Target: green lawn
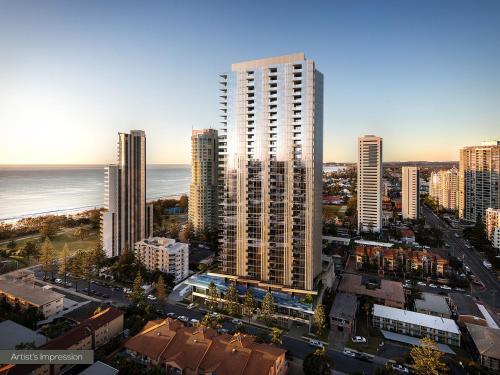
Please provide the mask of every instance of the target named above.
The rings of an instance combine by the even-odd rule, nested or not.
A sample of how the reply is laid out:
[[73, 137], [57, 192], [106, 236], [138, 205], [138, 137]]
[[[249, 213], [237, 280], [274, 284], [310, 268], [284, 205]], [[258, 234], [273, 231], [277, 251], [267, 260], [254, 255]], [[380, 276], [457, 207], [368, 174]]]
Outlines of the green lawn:
[[339, 206], [341, 205], [323, 205], [323, 214], [328, 217], [334, 217], [336, 216], [340, 218], [344, 217], [347, 209], [346, 205]]
[[[87, 250], [94, 247], [98, 244], [99, 240], [99, 229], [90, 229], [89, 227], [90, 232], [88, 237], [82, 240], [73, 236], [74, 228], [67, 228], [69, 229], [64, 229], [56, 235], [51, 240], [55, 248], [59, 252], [61, 252], [63, 247], [66, 242], [69, 247], [71, 253], [75, 252], [79, 249]], [[21, 248], [27, 241], [38, 241], [40, 238], [32, 238], [28, 239], [23, 239], [16, 242], [17, 248]], [[0, 248], [6, 248], [6, 245], [2, 245]]]

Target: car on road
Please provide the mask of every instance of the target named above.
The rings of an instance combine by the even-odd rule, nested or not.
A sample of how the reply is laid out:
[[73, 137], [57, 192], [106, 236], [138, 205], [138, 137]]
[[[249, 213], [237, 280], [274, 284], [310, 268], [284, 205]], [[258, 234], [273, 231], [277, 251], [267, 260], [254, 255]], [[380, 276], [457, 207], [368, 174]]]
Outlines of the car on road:
[[493, 269], [492, 268], [492, 264], [489, 261], [485, 260], [483, 262], [483, 266], [489, 270]]
[[369, 355], [365, 353], [358, 353], [356, 356], [357, 359], [367, 362], [373, 362], [373, 358]]
[[465, 289], [457, 287], [455, 287], [454, 290], [457, 291], [461, 292], [465, 292]]
[[182, 322], [185, 323], [187, 323], [189, 320], [190, 319], [186, 316], [180, 315], [182, 316], [178, 316], [177, 319]]
[[324, 345], [321, 341], [312, 339], [310, 340], [309, 341], [309, 345], [312, 346], [320, 348], [323, 348], [324, 346]]
[[446, 285], [441, 285], [440, 288], [443, 289], [448, 290], [452, 290], [452, 288]]
[[66, 282], [65, 285], [67, 287], [72, 287], [72, 283], [70, 282]]
[[432, 288], [437, 288], [437, 285], [430, 283], [432, 284], [427, 285]]
[[104, 294], [103, 292], [102, 297], [106, 299], [110, 298], [111, 297], [107, 294]]
[[192, 309], [196, 307], [197, 305], [194, 303], [190, 303], [187, 307], [188, 309]]
[[365, 337], [359, 336], [356, 336], [352, 337], [352, 342], [357, 343], [366, 343], [367, 341]]
[[217, 333], [221, 334], [225, 334], [229, 333], [229, 330], [224, 328], [219, 328], [217, 331]]
[[147, 297], [147, 299], [153, 301], [157, 300], [157, 297], [153, 295], [149, 294]]
[[53, 281], [57, 284], [62, 284], [63, 282], [63, 280], [59, 278], [57, 278]]
[[194, 318], [189, 321], [189, 322], [191, 326], [193, 326], [199, 323], [200, 321], [197, 319]]
[[237, 325], [241, 325], [242, 323], [242, 321], [238, 319], [232, 319], [231, 322], [232, 324]]
[[355, 356], [357, 355], [353, 352], [347, 349], [344, 349], [342, 353], [343, 355], [353, 358], [357, 357]]
[[397, 363], [393, 363], [391, 367], [392, 367], [392, 369], [398, 372], [405, 373], [409, 373], [409, 369], [406, 367], [402, 365]]
[[177, 315], [175, 313], [171, 312], [167, 313], [166, 316], [170, 318], [175, 319]]
[[422, 286], [426, 286], [428, 285], [424, 282], [418, 281], [420, 282], [417, 282], [418, 285]]

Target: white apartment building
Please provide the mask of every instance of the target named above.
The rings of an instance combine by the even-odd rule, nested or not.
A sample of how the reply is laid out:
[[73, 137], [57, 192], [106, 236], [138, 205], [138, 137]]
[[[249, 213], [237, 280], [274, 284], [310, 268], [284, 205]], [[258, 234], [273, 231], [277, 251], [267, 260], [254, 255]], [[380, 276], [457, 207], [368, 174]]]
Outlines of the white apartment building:
[[486, 226], [486, 230], [489, 240], [492, 241], [493, 247], [500, 248], [499, 238], [500, 236], [500, 209], [487, 208], [486, 212], [485, 221]]
[[460, 330], [454, 320], [437, 316], [376, 304], [373, 307], [373, 326], [381, 330], [398, 333], [399, 334], [421, 338], [426, 337], [430, 338], [434, 341], [459, 347], [461, 338]]
[[213, 231], [217, 230], [217, 211], [218, 157], [218, 132], [214, 129], [204, 129], [202, 130], [193, 130], [191, 138], [191, 179], [189, 199], [189, 219], [193, 224], [194, 229], [200, 233], [206, 230]]
[[135, 252], [137, 257], [146, 268], [147, 270], [152, 271], [158, 270], [175, 276], [175, 282], [177, 283], [189, 276], [189, 244], [178, 242], [174, 239], [159, 237], [151, 237], [135, 243]]
[[420, 215], [420, 175], [418, 167], [410, 166], [404, 166], [402, 169], [402, 216], [404, 220], [408, 219], [413, 220], [418, 220]]
[[357, 191], [358, 211], [358, 231], [363, 232], [369, 231], [376, 232], [380, 232], [382, 227], [382, 138], [374, 135], [368, 135], [358, 138], [358, 160], [357, 179], [358, 187]]
[[114, 257], [120, 255], [125, 248], [131, 249], [134, 243], [152, 235], [153, 227], [153, 205], [146, 203], [146, 139], [145, 132], [140, 130], [133, 130], [129, 133], [119, 133], [118, 152], [118, 164], [110, 165], [105, 168], [105, 197], [104, 201], [105, 210], [102, 215], [101, 222], [101, 240], [107, 257]]
[[321, 271], [321, 252], [323, 121], [323, 75], [316, 69], [314, 60], [306, 59], [303, 53], [293, 54], [231, 64], [231, 71], [220, 75], [221, 127], [219, 134], [219, 231], [221, 274], [234, 276], [238, 279], [251, 280], [299, 291], [310, 291], [314, 289], [314, 279]]
[[484, 220], [487, 208], [491, 208], [496, 209], [500, 208], [500, 141], [484, 142], [479, 146], [471, 146], [465, 147], [460, 150], [460, 164], [459, 187], [460, 194], [459, 205], [459, 217], [470, 222], [474, 223], [477, 219]]

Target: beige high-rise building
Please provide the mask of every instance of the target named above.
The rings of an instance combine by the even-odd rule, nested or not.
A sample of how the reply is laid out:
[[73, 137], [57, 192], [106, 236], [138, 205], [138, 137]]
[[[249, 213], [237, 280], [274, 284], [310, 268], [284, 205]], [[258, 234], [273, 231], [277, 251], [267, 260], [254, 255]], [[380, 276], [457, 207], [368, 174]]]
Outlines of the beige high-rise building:
[[118, 164], [105, 167], [105, 210], [102, 216], [101, 231], [101, 238], [104, 250], [109, 258], [120, 255], [125, 249], [132, 250], [135, 243], [150, 236], [153, 230], [153, 209], [152, 204], [146, 204], [146, 141], [145, 132], [141, 130], [133, 130], [129, 133], [119, 133], [118, 152]]
[[484, 142], [479, 146], [471, 146], [465, 147], [460, 150], [459, 197], [459, 217], [470, 222], [476, 222], [477, 219], [484, 220], [487, 208], [500, 209], [500, 141], [493, 142]]
[[403, 219], [418, 220], [420, 215], [420, 175], [418, 167], [410, 166], [402, 166], [402, 215]]
[[499, 230], [500, 228], [500, 209], [487, 208], [485, 218], [486, 230], [487, 234], [490, 241], [494, 242], [495, 231]]
[[441, 207], [447, 210], [454, 211], [458, 210], [459, 204], [459, 171], [454, 166], [453, 169], [436, 171], [431, 172], [429, 195], [435, 199]]
[[382, 227], [382, 138], [374, 135], [367, 135], [358, 138], [358, 158], [357, 181], [358, 187], [357, 191], [358, 213], [358, 231], [363, 232], [380, 232]]
[[231, 71], [220, 76], [222, 124], [219, 134], [219, 177], [220, 206], [219, 236], [221, 259], [221, 273], [236, 276], [239, 280], [267, 285], [284, 286], [283, 290], [314, 291], [314, 278], [321, 270], [321, 253], [322, 209], [321, 204], [322, 184], [323, 76], [315, 67], [314, 60], [306, 59], [303, 53], [294, 54], [232, 64]]
[[217, 190], [218, 178], [217, 172], [218, 164], [218, 132], [214, 129], [205, 129], [201, 130], [193, 130], [191, 138], [191, 179], [189, 201], [189, 219], [193, 224], [195, 230], [201, 232], [206, 230], [213, 231], [217, 230], [217, 204], [218, 194]]

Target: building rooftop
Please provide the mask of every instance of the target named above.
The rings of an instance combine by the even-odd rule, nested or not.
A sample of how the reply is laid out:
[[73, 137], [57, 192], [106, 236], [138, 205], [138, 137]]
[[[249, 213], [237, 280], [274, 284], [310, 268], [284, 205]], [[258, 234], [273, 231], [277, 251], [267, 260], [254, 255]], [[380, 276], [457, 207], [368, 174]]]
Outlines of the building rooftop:
[[243, 71], [249, 69], [254, 69], [264, 67], [270, 65], [274, 65], [290, 63], [296, 62], [305, 60], [305, 55], [303, 52], [291, 54], [265, 58], [246, 61], [231, 64], [231, 71]]
[[357, 304], [357, 298], [355, 295], [348, 293], [338, 293], [335, 298], [333, 303], [329, 314], [330, 318], [333, 318], [345, 320], [354, 320], [356, 316]]
[[451, 316], [451, 311], [446, 300], [446, 298], [440, 295], [430, 293], [422, 292], [421, 295], [422, 299], [415, 299], [415, 309], [422, 309], [436, 313], [442, 314], [446, 314]]
[[392, 243], [387, 243], [374, 241], [362, 240], [355, 240], [354, 242], [357, 244], [361, 245], [372, 246], [387, 247], [389, 248], [394, 246], [394, 244]]
[[19, 324], [14, 322], [10, 320], [5, 320], [7, 321], [0, 322], [0, 337], [2, 338], [0, 341], [0, 350], [10, 350], [15, 349], [16, 345], [23, 343], [34, 343], [36, 347], [38, 347], [44, 344], [48, 341], [47, 337]]
[[460, 330], [456, 324], [452, 319], [443, 318], [431, 315], [386, 306], [375, 304], [373, 308], [373, 315], [383, 318], [395, 320], [407, 323], [453, 333], [460, 334]]
[[119, 371], [115, 368], [104, 363], [100, 361], [98, 361], [93, 364], [86, 368], [86, 369], [79, 373], [79, 375], [114, 375], [118, 373]]
[[175, 252], [179, 250], [183, 249], [189, 246], [188, 244], [180, 242], [176, 242], [175, 239], [160, 237], [151, 237], [138, 242], [137, 241], [136, 245], [146, 244], [152, 246], [157, 247], [168, 252]]
[[473, 324], [466, 324], [467, 329], [477, 349], [481, 355], [493, 358], [500, 360], [500, 329], [491, 328]]
[[164, 320], [149, 321], [141, 332], [127, 341], [123, 346], [128, 350], [139, 353], [155, 360], [172, 363], [182, 369], [200, 370], [204, 373], [216, 373], [222, 375], [236, 374], [255, 375], [268, 373], [279, 357], [285, 355], [285, 350], [269, 344], [256, 344], [254, 336], [240, 335], [233, 336], [226, 334], [219, 335], [214, 329], [202, 327], [186, 327], [177, 321], [168, 318]]
[[[313, 308], [312, 304], [306, 303], [299, 298], [290, 294], [276, 291], [272, 291], [272, 293], [275, 303], [282, 306], [311, 314], [313, 313]], [[195, 274], [185, 281], [187, 284], [205, 289], [207, 289], [209, 284], [212, 282], [216, 285], [218, 290], [224, 293], [228, 290], [229, 285], [223, 278], [205, 274]], [[238, 294], [243, 297], [246, 293], [248, 288], [252, 290], [254, 298], [259, 301], [263, 300], [267, 290], [256, 287], [247, 287], [237, 283], [236, 287]]]
[[392, 281], [383, 279], [373, 278], [363, 280], [362, 275], [344, 273], [338, 289], [341, 292], [352, 293], [358, 295], [363, 295], [395, 302], [403, 304], [405, 303], [405, 297], [403, 287], [401, 282]]
[[0, 284], [0, 292], [11, 296], [28, 302], [33, 305], [38, 306], [42, 306], [49, 303], [60, 299], [65, 296], [50, 289], [41, 288], [29, 283], [19, 282], [14, 283], [9, 281], [2, 281]]
[[455, 307], [458, 315], [467, 315], [476, 317], [484, 320], [484, 317], [477, 305], [471, 297], [466, 295], [462, 293], [456, 293], [449, 293], [449, 297], [451, 301]]

